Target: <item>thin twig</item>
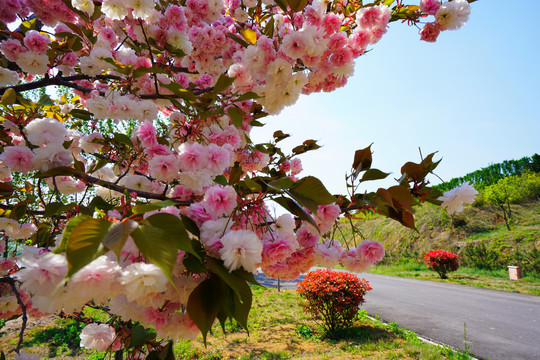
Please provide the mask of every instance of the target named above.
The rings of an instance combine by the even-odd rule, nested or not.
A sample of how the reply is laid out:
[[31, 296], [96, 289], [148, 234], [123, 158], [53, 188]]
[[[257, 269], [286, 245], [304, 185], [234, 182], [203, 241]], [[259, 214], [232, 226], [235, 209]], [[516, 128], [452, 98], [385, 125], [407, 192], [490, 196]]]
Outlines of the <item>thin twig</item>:
[[16, 287], [15, 280], [9, 277], [0, 278], [0, 282], [4, 283], [8, 283], [11, 287], [16, 297], [18, 303], [21, 308], [22, 312], [22, 322], [21, 329], [19, 335], [19, 339], [16, 350], [16, 353], [19, 354], [21, 346], [23, 341], [24, 333], [27, 323], [28, 318], [27, 317], [27, 310], [25, 304], [24, 304]]

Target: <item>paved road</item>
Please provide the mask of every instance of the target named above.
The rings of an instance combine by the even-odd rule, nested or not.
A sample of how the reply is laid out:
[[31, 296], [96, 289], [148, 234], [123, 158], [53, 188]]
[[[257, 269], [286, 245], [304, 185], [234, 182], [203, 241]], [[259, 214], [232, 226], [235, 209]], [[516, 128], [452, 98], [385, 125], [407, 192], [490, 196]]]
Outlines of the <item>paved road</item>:
[[[363, 306], [371, 316], [377, 314], [385, 322], [395, 322], [404, 327], [413, 331], [426, 338], [464, 350], [464, 324], [466, 324], [467, 340], [471, 353], [481, 359], [502, 360], [540, 360], [540, 297], [443, 283], [372, 274], [360, 274], [368, 280], [373, 288], [366, 296], [366, 302]], [[263, 285], [274, 286], [278, 284], [260, 277]], [[295, 282], [282, 283], [282, 287], [295, 288]]]

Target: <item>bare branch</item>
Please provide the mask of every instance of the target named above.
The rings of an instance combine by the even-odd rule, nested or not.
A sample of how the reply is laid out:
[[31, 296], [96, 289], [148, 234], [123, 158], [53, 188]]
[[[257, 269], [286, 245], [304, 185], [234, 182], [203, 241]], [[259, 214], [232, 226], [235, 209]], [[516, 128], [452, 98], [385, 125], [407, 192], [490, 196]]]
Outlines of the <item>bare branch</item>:
[[14, 279], [8, 276], [0, 278], [0, 283], [5, 283], [9, 284], [16, 297], [18, 303], [21, 308], [22, 312], [22, 322], [21, 329], [19, 335], [19, 339], [18, 344], [16, 349], [16, 353], [19, 354], [21, 346], [23, 341], [24, 333], [27, 323], [28, 318], [27, 317], [27, 311], [26, 306], [23, 302], [20, 295], [19, 291], [17, 289]]
[[180, 206], [189, 206], [194, 202], [190, 200], [177, 200], [177, 199], [168, 197], [162, 194], [151, 193], [133, 189], [128, 188], [115, 184], [111, 182], [96, 178], [84, 173], [80, 173], [76, 172], [73, 176], [87, 183], [92, 184], [98, 185], [106, 188], [110, 190], [116, 191], [123, 194], [126, 190], [129, 193], [135, 193], [139, 197], [148, 199], [161, 200], [169, 200], [175, 202]]

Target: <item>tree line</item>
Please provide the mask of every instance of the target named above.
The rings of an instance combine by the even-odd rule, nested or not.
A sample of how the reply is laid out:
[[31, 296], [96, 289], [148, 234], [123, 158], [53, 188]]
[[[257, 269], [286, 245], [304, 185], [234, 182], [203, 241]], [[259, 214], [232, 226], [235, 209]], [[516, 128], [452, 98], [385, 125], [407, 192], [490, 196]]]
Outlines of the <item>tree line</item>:
[[524, 157], [518, 160], [506, 160], [500, 163], [492, 164], [486, 167], [467, 174], [461, 177], [454, 178], [447, 182], [434, 186], [442, 191], [449, 190], [462, 185], [466, 181], [475, 185], [475, 188], [480, 189], [495, 184], [500, 180], [509, 176], [520, 175], [527, 171], [535, 173], [540, 172], [540, 155], [535, 154], [530, 157]]

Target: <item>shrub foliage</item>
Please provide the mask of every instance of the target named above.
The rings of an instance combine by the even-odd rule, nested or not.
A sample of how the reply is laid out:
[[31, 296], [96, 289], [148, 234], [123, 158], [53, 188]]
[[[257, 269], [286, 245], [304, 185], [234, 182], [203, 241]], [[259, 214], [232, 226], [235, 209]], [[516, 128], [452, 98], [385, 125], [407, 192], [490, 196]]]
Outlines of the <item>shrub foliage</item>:
[[307, 301], [303, 310], [310, 313], [316, 318], [322, 318], [322, 326], [327, 336], [333, 338], [338, 337], [343, 331], [351, 326], [354, 318], [359, 310], [359, 306], [365, 302], [364, 297], [367, 291], [372, 289], [367, 280], [358, 278], [355, 274], [346, 272], [341, 272], [329, 270], [316, 270], [307, 274], [304, 280], [300, 282], [297, 290]]
[[424, 262], [429, 269], [437, 272], [442, 280], [443, 279], [447, 278], [447, 273], [449, 272], [456, 271], [459, 267], [459, 260], [458, 255], [451, 252], [447, 252], [442, 250], [437, 250], [426, 253], [424, 256]]

